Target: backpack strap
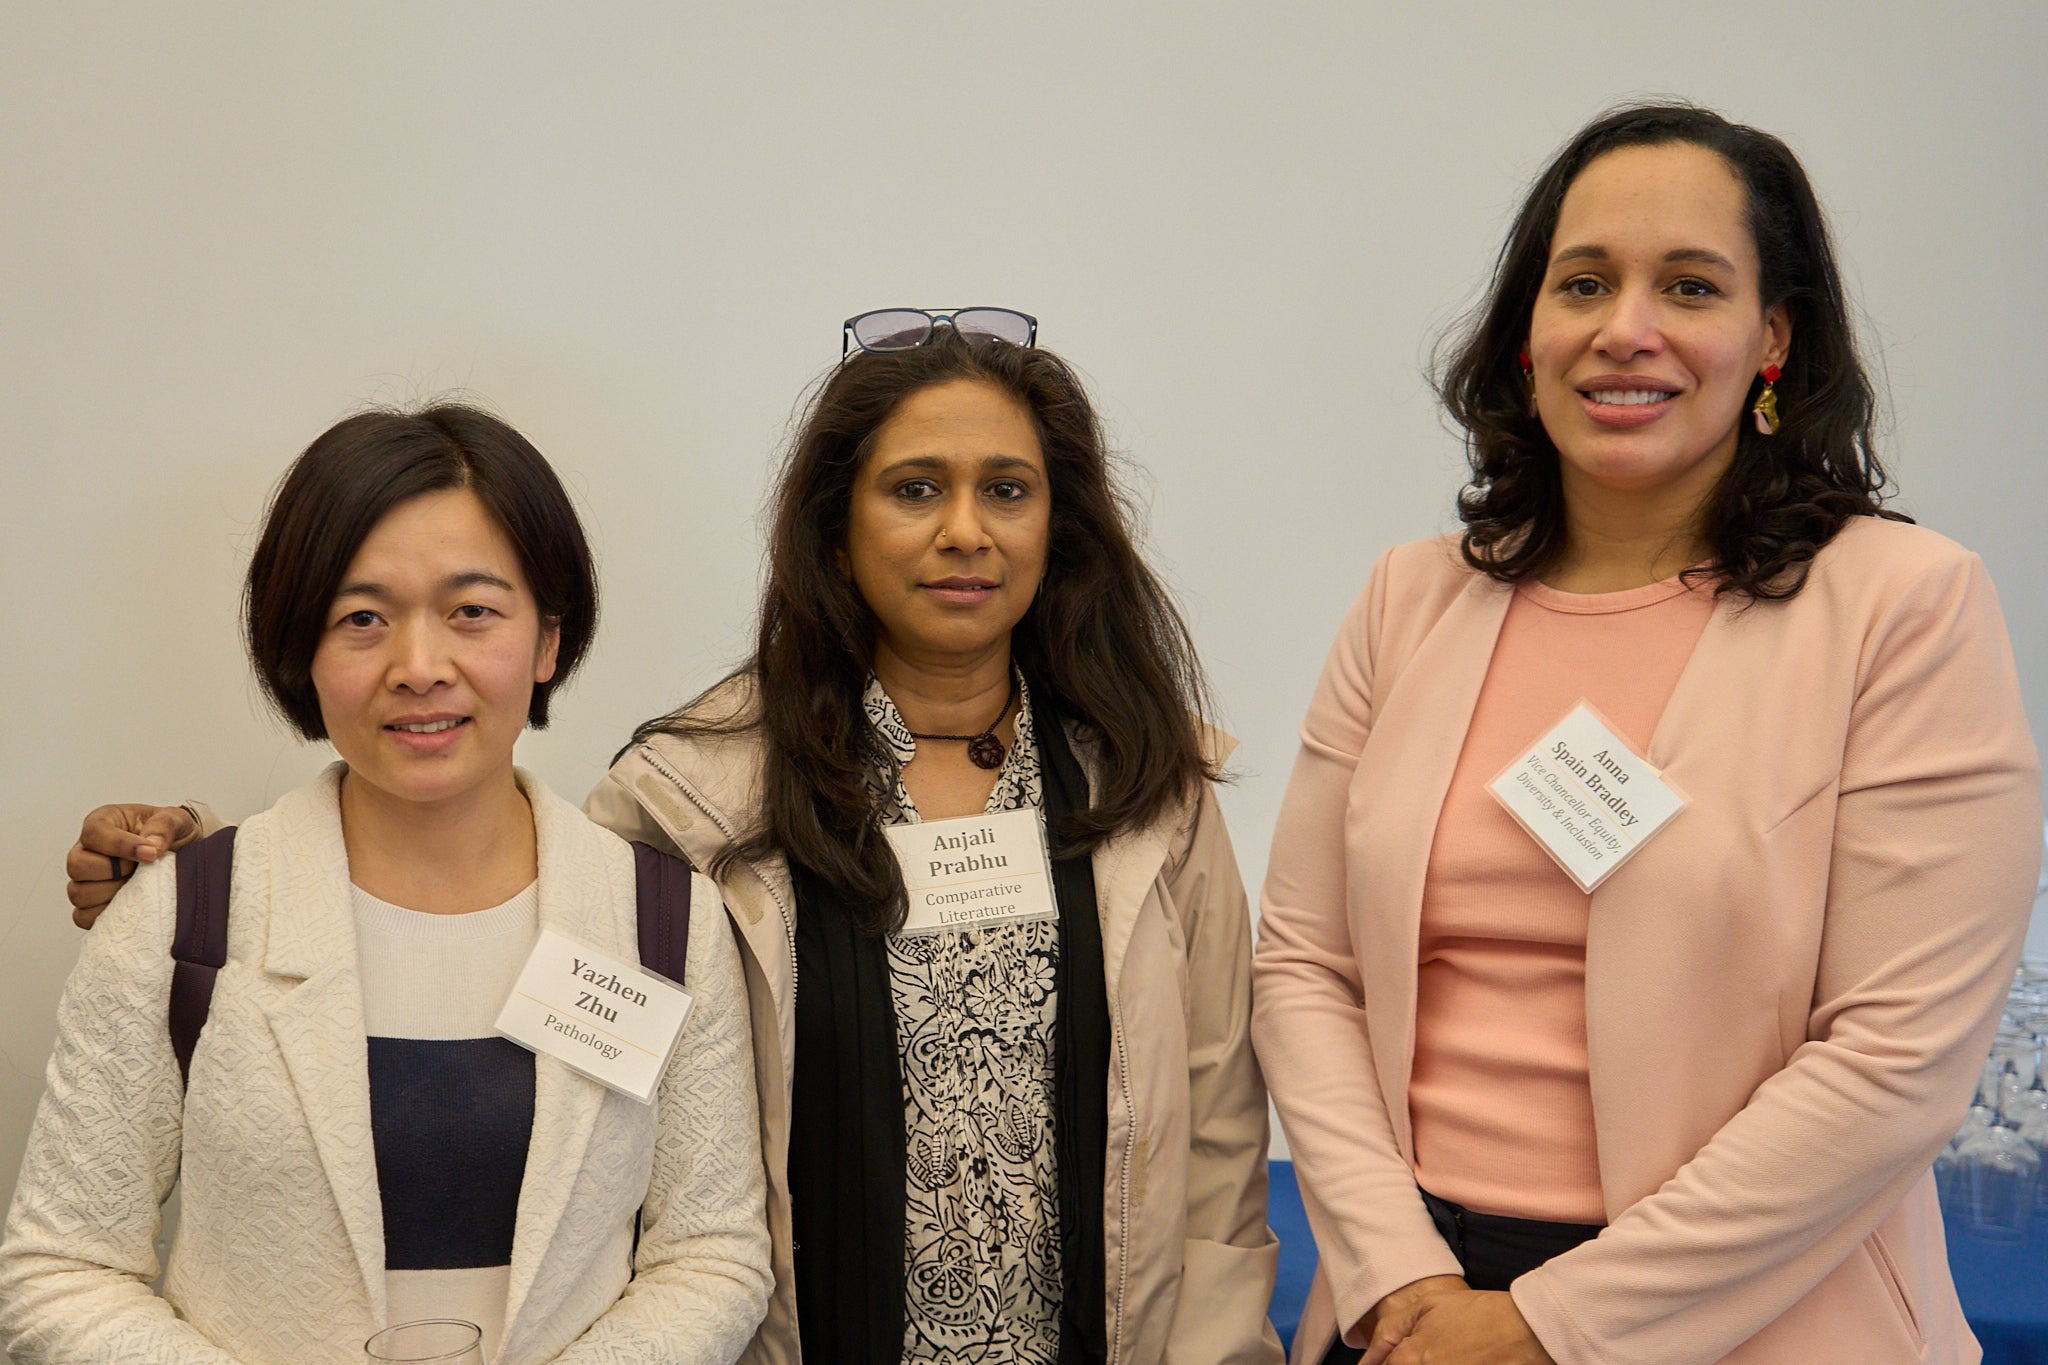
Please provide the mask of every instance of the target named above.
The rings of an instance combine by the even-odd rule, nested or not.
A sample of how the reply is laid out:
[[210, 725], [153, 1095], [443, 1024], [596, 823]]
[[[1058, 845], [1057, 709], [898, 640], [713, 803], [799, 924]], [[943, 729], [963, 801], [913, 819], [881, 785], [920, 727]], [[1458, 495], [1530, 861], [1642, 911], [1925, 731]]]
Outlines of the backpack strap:
[[[171, 950], [174, 963], [168, 1014], [169, 1031], [183, 1081], [188, 1082], [191, 1058], [208, 1015], [217, 971], [226, 963], [228, 914], [235, 827], [229, 826], [181, 850], [177, 859], [176, 925]], [[680, 985], [686, 969], [692, 869], [689, 863], [640, 842], [634, 842], [640, 964]]]
[[687, 861], [657, 850], [645, 842], [632, 842], [636, 868], [638, 945], [641, 966], [681, 986], [684, 978], [691, 896], [692, 867]]
[[[641, 841], [631, 841], [635, 861], [637, 902], [636, 911], [640, 965], [680, 986], [684, 980], [693, 870], [691, 864]], [[637, 1253], [645, 1214], [634, 1219], [632, 1252], [628, 1259], [637, 1274]]]
[[174, 965], [168, 1014], [169, 1029], [183, 1084], [188, 1083], [191, 1058], [209, 1013], [216, 974], [227, 960], [227, 929], [235, 827], [228, 826], [180, 851], [176, 860], [176, 926], [171, 948]]

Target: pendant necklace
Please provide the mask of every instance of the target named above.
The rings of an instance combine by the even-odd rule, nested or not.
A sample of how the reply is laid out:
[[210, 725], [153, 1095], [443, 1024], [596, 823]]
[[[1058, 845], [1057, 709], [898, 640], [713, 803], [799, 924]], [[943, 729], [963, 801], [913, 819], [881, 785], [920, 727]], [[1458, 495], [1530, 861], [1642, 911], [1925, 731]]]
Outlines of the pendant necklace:
[[976, 767], [986, 770], [1000, 768], [1006, 756], [1006, 747], [993, 733], [1018, 697], [1017, 681], [1013, 673], [1010, 689], [1002, 709], [988, 727], [978, 734], [966, 735], [909, 733], [912, 739], [963, 742], [968, 745], [967, 756]]

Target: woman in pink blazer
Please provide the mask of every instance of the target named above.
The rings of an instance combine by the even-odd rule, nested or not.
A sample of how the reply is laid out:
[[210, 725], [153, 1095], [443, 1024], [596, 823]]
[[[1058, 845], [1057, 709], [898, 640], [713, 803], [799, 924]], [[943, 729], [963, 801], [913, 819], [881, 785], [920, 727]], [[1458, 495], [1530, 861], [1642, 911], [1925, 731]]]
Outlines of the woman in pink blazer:
[[[2025, 928], [2040, 846], [2038, 771], [1994, 594], [1975, 556], [1881, 508], [1887, 479], [1871, 448], [1871, 390], [1857, 361], [1826, 229], [1803, 171], [1778, 139], [1683, 106], [1623, 108], [1583, 130], [1540, 177], [1511, 230], [1489, 297], [1441, 379], [1447, 408], [1467, 430], [1473, 477], [1460, 499], [1463, 534], [1390, 551], [1344, 623], [1311, 703], [1273, 847], [1255, 965], [1254, 1039], [1296, 1161], [1321, 1260], [1296, 1362], [1700, 1362], [1971, 1362], [1979, 1357], [1951, 1287], [1929, 1166], [1966, 1106]], [[1607, 733], [1603, 753], [1633, 752], [1637, 794], [1660, 779], [1686, 803], [1586, 892], [1488, 789], [1583, 700]]]

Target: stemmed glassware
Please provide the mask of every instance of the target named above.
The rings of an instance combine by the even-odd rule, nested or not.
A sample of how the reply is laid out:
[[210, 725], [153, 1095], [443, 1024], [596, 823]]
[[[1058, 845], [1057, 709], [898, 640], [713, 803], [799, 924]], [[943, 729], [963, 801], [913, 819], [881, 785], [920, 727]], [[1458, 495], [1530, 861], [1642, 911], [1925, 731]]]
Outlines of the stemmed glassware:
[[1936, 1184], [1952, 1217], [1959, 1216], [1963, 1229], [1995, 1241], [2021, 1241], [2035, 1213], [2048, 1218], [2048, 1081], [2048, 960], [2028, 959], [2017, 970], [2005, 1013], [1984, 1068], [1976, 1099], [1962, 1126], [1935, 1163]]
[[1969, 1230], [1990, 1240], [2018, 1242], [2024, 1238], [2034, 1207], [2040, 1181], [2041, 1159], [2037, 1150], [2014, 1128], [1997, 1123], [1981, 1129], [1960, 1144], [1956, 1152], [1953, 1190], [1960, 1199]]

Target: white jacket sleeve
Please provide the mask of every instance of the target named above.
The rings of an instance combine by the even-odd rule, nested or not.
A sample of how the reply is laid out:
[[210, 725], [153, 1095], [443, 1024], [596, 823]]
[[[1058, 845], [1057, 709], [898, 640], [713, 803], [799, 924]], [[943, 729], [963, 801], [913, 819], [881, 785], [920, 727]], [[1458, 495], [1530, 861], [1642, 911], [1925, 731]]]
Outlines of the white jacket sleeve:
[[88, 936], [59, 1003], [58, 1034], [0, 1249], [0, 1344], [19, 1365], [65, 1362], [150, 1362], [154, 1365], [234, 1365], [231, 1357], [183, 1320], [149, 1287], [160, 1271], [155, 1249], [162, 1203], [177, 1179], [181, 1156], [183, 1088], [168, 1034], [169, 946], [175, 914], [174, 857], [141, 869]]

